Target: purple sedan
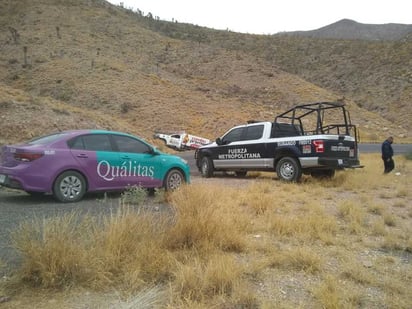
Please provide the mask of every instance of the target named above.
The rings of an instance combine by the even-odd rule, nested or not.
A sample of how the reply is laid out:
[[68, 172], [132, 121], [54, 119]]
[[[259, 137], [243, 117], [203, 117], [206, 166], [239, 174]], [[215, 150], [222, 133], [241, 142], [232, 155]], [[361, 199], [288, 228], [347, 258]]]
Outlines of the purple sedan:
[[131, 186], [138, 186], [144, 188], [164, 188], [168, 190], [174, 190], [184, 183], [190, 181], [190, 173], [188, 163], [179, 157], [162, 153], [146, 142], [134, 136], [125, 133], [101, 130], [75, 130], [61, 132], [37, 138], [18, 145], [3, 146], [0, 153], [0, 185], [11, 188], [23, 190], [31, 194], [37, 194], [52, 193], [57, 200], [64, 202], [75, 202], [80, 200], [86, 192], [122, 190]]

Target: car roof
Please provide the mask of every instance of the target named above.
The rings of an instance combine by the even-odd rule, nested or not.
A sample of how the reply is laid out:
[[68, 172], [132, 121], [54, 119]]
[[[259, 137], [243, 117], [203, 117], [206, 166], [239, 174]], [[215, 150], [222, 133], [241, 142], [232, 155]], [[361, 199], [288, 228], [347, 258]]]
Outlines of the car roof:
[[61, 136], [56, 139], [44, 143], [48, 144], [57, 144], [61, 142], [61, 141], [65, 141], [78, 136], [89, 134], [113, 134], [132, 137], [135, 138], [139, 138], [130, 134], [122, 132], [106, 130], [98, 129], [81, 129], [77, 130], [66, 130], [58, 132], [52, 132], [52, 133], [36, 137], [33, 139], [29, 141], [22, 143], [23, 144], [29, 144], [36, 143], [36, 141], [40, 140], [45, 139], [48, 137], [57, 136]]
[[129, 136], [134, 136], [130, 134], [125, 132], [115, 131], [108, 130], [102, 129], [80, 129], [78, 130], [67, 130], [59, 132], [54, 133], [56, 134], [61, 133], [65, 134], [76, 135], [86, 134], [90, 133], [95, 134], [115, 134]]

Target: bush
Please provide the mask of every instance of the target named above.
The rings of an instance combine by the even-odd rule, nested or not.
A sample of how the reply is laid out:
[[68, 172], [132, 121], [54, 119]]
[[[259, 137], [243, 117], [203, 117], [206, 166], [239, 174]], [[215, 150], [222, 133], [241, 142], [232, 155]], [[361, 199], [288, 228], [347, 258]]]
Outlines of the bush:
[[134, 186], [127, 189], [127, 190], [122, 193], [121, 198], [122, 203], [126, 204], [141, 205], [145, 200], [148, 193], [148, 191], [142, 187]]

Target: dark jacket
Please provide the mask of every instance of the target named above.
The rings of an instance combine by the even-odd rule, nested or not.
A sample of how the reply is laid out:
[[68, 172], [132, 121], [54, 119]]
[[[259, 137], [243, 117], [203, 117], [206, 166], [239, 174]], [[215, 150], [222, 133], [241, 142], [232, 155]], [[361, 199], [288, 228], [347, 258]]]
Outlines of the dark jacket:
[[392, 158], [393, 154], [393, 149], [391, 143], [387, 140], [385, 140], [382, 144], [382, 149], [381, 147], [382, 153], [382, 157], [383, 159], [387, 159]]

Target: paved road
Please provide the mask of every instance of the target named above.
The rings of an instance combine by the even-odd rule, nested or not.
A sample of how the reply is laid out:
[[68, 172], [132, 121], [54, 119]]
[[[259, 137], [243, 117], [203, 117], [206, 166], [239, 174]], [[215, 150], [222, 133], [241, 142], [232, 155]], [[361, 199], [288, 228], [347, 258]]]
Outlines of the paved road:
[[[381, 150], [381, 144], [363, 143], [359, 145], [359, 150], [363, 153], [379, 153]], [[410, 153], [412, 153], [412, 144], [393, 144], [393, 147], [395, 155]]]
[[188, 151], [184, 152], [177, 154], [184, 159], [187, 160], [190, 167], [190, 171], [192, 176], [199, 176], [198, 167], [197, 169], [196, 163], [194, 159], [194, 151]]

